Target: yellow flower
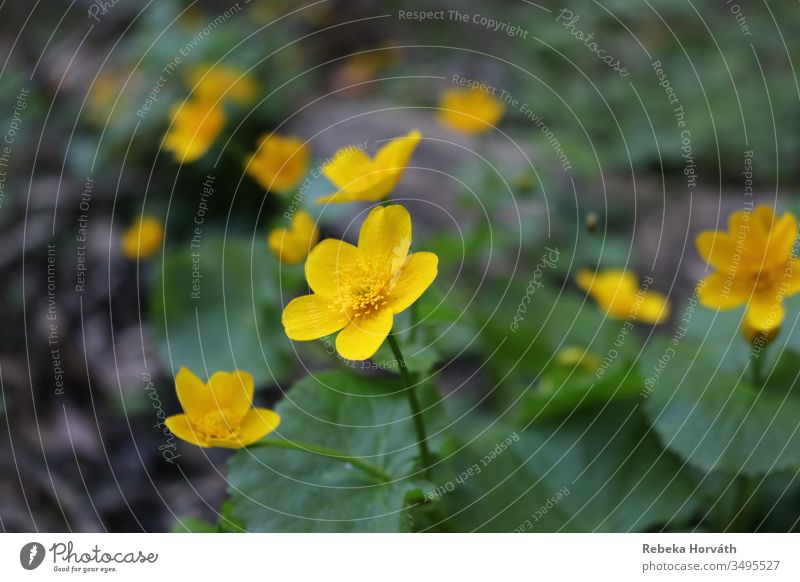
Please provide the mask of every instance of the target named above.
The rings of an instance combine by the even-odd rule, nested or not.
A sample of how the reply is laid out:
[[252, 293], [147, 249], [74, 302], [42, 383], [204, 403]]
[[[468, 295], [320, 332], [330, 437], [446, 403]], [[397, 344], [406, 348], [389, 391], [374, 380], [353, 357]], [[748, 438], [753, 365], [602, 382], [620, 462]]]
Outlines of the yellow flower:
[[225, 123], [225, 116], [221, 106], [213, 101], [194, 100], [189, 99], [173, 107], [171, 114], [171, 125], [164, 141], [164, 148], [174, 154], [176, 161], [184, 163], [195, 161], [206, 153], [220, 133]]
[[486, 92], [479, 89], [450, 89], [443, 94], [440, 104], [439, 120], [444, 125], [456, 131], [468, 134], [487, 132], [498, 123], [505, 110], [503, 103]]
[[187, 442], [203, 447], [241, 448], [257, 441], [276, 429], [280, 423], [280, 416], [272, 410], [252, 407], [254, 384], [252, 375], [243, 371], [217, 372], [205, 383], [186, 368], [181, 368], [175, 379], [177, 395], [185, 414], [172, 415], [164, 422], [174, 435]]
[[289, 191], [298, 185], [303, 178], [307, 170], [310, 155], [308, 146], [301, 139], [273, 134], [265, 134], [260, 138], [258, 150], [245, 161], [245, 168], [248, 174], [265, 189], [281, 193]]
[[639, 287], [636, 276], [631, 272], [619, 269], [608, 269], [595, 273], [583, 268], [578, 273], [576, 279], [578, 286], [589, 294], [608, 315], [621, 319], [628, 319], [657, 324], [663, 323], [668, 317], [670, 310], [669, 303], [666, 297], [659, 292]]
[[258, 87], [250, 75], [235, 68], [220, 65], [212, 66], [208, 64], [201, 64], [190, 71], [187, 80], [192, 89], [194, 97], [203, 101], [215, 102], [227, 99], [239, 105], [248, 105], [254, 101], [258, 92]]
[[373, 208], [361, 228], [357, 247], [343, 241], [326, 239], [312, 250], [305, 265], [306, 278], [313, 294], [302, 296], [291, 301], [284, 310], [282, 320], [287, 336], [293, 340], [308, 341], [323, 337], [341, 330], [336, 339], [336, 349], [341, 356], [350, 360], [366, 360], [376, 352], [392, 329], [394, 315], [400, 313], [416, 301], [436, 278], [439, 258], [433, 253], [423, 251], [408, 255], [412, 237], [411, 215], [400, 205]]
[[783, 299], [800, 291], [800, 265], [792, 255], [792, 250], [797, 234], [797, 221], [794, 215], [787, 211], [779, 220], [769, 206], [759, 206], [753, 212], [744, 211], [736, 212], [729, 217], [728, 232], [704, 231], [695, 239], [699, 253], [715, 271], [701, 282], [698, 288], [698, 295], [702, 304], [712, 308], [724, 310], [746, 305], [746, 321], [749, 326], [757, 330], [768, 331], [780, 326], [784, 316]]
[[282, 263], [295, 264], [302, 262], [319, 240], [320, 234], [313, 219], [307, 212], [300, 210], [293, 216], [290, 229], [282, 228], [275, 229], [270, 232], [268, 238], [268, 245], [271, 251], [279, 258]]
[[566, 368], [573, 368], [578, 367], [583, 370], [588, 371], [595, 371], [601, 366], [602, 362], [598, 356], [588, 351], [588, 349], [582, 346], [567, 346], [557, 351], [555, 360], [557, 364]]
[[156, 252], [161, 247], [164, 232], [162, 224], [156, 218], [144, 216], [140, 218], [123, 233], [122, 242], [122, 246], [123, 254], [127, 257], [134, 260], [141, 258], [147, 258]]
[[320, 198], [316, 203], [342, 203], [360, 201], [373, 202], [383, 199], [393, 190], [403, 173], [421, 137], [420, 131], [414, 130], [404, 136], [394, 139], [379, 150], [374, 158], [370, 158], [366, 153], [354, 146], [347, 147], [337, 152], [331, 160], [323, 166], [322, 172], [339, 190], [334, 194]]

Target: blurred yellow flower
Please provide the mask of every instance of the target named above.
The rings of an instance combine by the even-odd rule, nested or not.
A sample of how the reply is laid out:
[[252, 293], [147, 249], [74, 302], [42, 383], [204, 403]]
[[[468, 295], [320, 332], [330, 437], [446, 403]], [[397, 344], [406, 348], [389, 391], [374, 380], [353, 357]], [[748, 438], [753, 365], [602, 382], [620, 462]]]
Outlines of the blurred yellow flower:
[[743, 211], [734, 213], [729, 217], [728, 232], [716, 231], [704, 231], [697, 237], [696, 243], [699, 253], [715, 271], [700, 282], [697, 293], [702, 304], [715, 309], [724, 310], [746, 305], [746, 323], [751, 329], [765, 331], [779, 327], [784, 317], [783, 299], [800, 291], [800, 263], [791, 255], [797, 234], [797, 220], [792, 213], [787, 212], [777, 219], [772, 208], [760, 205], [753, 212]]
[[147, 258], [154, 254], [162, 245], [164, 230], [160, 221], [152, 217], [145, 216], [140, 218], [123, 233], [122, 242], [122, 247], [123, 253], [126, 257], [134, 260]]
[[438, 257], [433, 253], [423, 251], [408, 255], [412, 237], [411, 218], [406, 209], [398, 205], [373, 208], [361, 228], [357, 247], [343, 241], [326, 239], [312, 250], [305, 265], [306, 278], [313, 294], [302, 296], [291, 301], [284, 310], [282, 320], [287, 336], [293, 340], [309, 341], [340, 331], [336, 339], [336, 349], [341, 356], [350, 360], [366, 360], [375, 353], [391, 331], [395, 314], [402, 312], [417, 300], [436, 278], [438, 270]]
[[581, 346], [566, 346], [556, 352], [555, 359], [556, 363], [561, 366], [567, 368], [579, 368], [586, 371], [595, 371], [601, 366], [602, 362], [598, 356], [588, 351], [588, 348]]
[[248, 105], [256, 99], [258, 92], [258, 87], [252, 76], [236, 68], [220, 65], [201, 64], [193, 68], [186, 77], [192, 91], [192, 97], [204, 101], [215, 102], [229, 100], [239, 105]]
[[485, 91], [478, 89], [452, 89], [445, 91], [441, 99], [439, 117], [440, 122], [451, 129], [459, 132], [469, 134], [486, 132], [494, 127], [499, 121], [505, 110], [503, 103]]
[[252, 407], [254, 384], [252, 375], [243, 371], [217, 372], [205, 383], [186, 368], [181, 368], [175, 379], [177, 395], [185, 413], [168, 417], [165, 422], [173, 434], [183, 440], [201, 447], [239, 448], [252, 444], [277, 428], [280, 423], [280, 416], [272, 410]]
[[383, 199], [392, 191], [401, 177], [421, 137], [420, 131], [414, 130], [406, 135], [395, 139], [379, 149], [374, 158], [370, 158], [365, 152], [355, 146], [351, 146], [338, 151], [330, 161], [323, 166], [322, 172], [339, 190], [334, 194], [319, 198], [316, 203], [343, 203], [360, 201], [373, 202]]
[[752, 327], [746, 317], [741, 326], [741, 330], [742, 334], [748, 342], [757, 347], [764, 348], [771, 343], [777, 337], [780, 332], [780, 327], [774, 327], [768, 330], [760, 330]]
[[279, 258], [282, 263], [289, 264], [296, 264], [301, 262], [308, 256], [309, 252], [319, 241], [320, 234], [313, 219], [307, 212], [300, 210], [293, 216], [290, 229], [280, 228], [272, 230], [268, 237], [268, 245], [273, 254]]
[[578, 272], [576, 279], [578, 286], [589, 294], [608, 315], [621, 319], [628, 319], [657, 324], [663, 323], [669, 317], [670, 307], [667, 298], [659, 292], [648, 289], [650, 280], [646, 281], [644, 286], [640, 287], [636, 276], [631, 272], [619, 269], [607, 269], [594, 273], [587, 269], [583, 269]]
[[258, 149], [245, 162], [245, 168], [248, 174], [264, 188], [271, 191], [282, 193], [292, 190], [300, 183], [307, 171], [310, 155], [309, 149], [302, 139], [282, 136], [277, 134], [265, 134], [260, 138]]
[[171, 125], [165, 138], [164, 143], [165, 150], [172, 151], [177, 162], [186, 163], [195, 161], [204, 155], [219, 135], [225, 123], [225, 115], [220, 105], [211, 101], [188, 99], [183, 102], [174, 106], [171, 112]]

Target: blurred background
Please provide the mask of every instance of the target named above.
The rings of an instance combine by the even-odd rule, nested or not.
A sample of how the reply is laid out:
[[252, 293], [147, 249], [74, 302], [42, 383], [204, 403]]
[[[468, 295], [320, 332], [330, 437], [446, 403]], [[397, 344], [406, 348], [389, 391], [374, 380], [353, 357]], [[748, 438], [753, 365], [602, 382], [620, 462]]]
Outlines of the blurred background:
[[[53, 1], [0, 4], [0, 290], [0, 382], [0, 526], [5, 531], [168, 531], [178, 516], [214, 517], [226, 495], [225, 452], [176, 445], [159, 420], [179, 411], [171, 378], [181, 365], [223, 369], [233, 361], [254, 370], [262, 403], [274, 403], [293, 380], [331, 364], [323, 346], [309, 346], [299, 359], [280, 328], [280, 307], [303, 283], [302, 269], [282, 268], [266, 250], [266, 237], [292, 198], [272, 195], [243, 173], [241, 151], [252, 151], [260, 134], [275, 130], [309, 140], [313, 169], [345, 145], [366, 143], [369, 151], [415, 127], [425, 136], [393, 197], [406, 203], [415, 219], [415, 234], [440, 255], [443, 274], [428, 300], [434, 304], [446, 294], [457, 324], [439, 339], [440, 387], [445, 393], [471, 379], [463, 391], [474, 399], [501, 378], [525, 386], [558, 348], [597, 328], [574, 330], [558, 317], [515, 338], [502, 355], [493, 351], [546, 246], [559, 249], [560, 259], [547, 275], [553, 305], [564, 292], [569, 313], [587, 309], [572, 282], [577, 267], [623, 266], [649, 276], [680, 310], [705, 268], [692, 243], [697, 231], [724, 226], [728, 214], [753, 202], [797, 210], [800, 87], [794, 65], [800, 55], [800, 10], [795, 2], [732, 3], [715, 0], [493, 1], [322, 1], [306, 5], [285, 1]], [[247, 107], [230, 107], [223, 138], [195, 163], [179, 165], [162, 146], [172, 106], [190, 95], [189, 70], [200, 63], [223, 64], [253, 76], [259, 97]], [[481, 135], [460, 135], [437, 123], [436, 110], [454, 75], [487, 83], [509, 97], [499, 128]], [[319, 175], [303, 185], [300, 198], [328, 236], [353, 237], [353, 207], [310, 204], [333, 188]], [[150, 260], [132, 261], [121, 253], [121, 234], [141, 214], [157, 217], [165, 226], [164, 247]], [[202, 222], [204, 294], [201, 301], [186, 300], [193, 280], [186, 254], [199, 217]], [[513, 399], [501, 388], [482, 403], [502, 409]], [[400, 14], [443, 10], [446, 18], [425, 20]], [[797, 515], [797, 492], [787, 491], [787, 515]], [[612, 59], [604, 62], [590, 46], [594, 41]], [[210, 175], [213, 194], [201, 195]], [[658, 333], [671, 334], [675, 320]]]

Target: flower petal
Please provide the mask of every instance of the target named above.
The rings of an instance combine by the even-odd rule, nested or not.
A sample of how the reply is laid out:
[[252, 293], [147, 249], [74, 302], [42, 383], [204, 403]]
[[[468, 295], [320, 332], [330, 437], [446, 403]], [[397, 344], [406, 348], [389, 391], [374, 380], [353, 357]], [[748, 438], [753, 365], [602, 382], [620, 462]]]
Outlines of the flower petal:
[[770, 294], [759, 294], [753, 295], [747, 306], [746, 314], [747, 322], [753, 329], [763, 331], [769, 331], [779, 327], [785, 315], [785, 311], [782, 302]]
[[704, 260], [715, 269], [722, 272], [726, 272], [730, 267], [732, 260], [736, 253], [736, 241], [730, 237], [727, 233], [719, 231], [704, 231], [697, 236], [696, 241], [696, 246], [699, 253]]
[[393, 322], [393, 315], [391, 309], [383, 309], [369, 316], [352, 320], [338, 335], [336, 341], [336, 349], [341, 356], [349, 360], [365, 360], [371, 357], [379, 348], [391, 330]]
[[239, 432], [239, 441], [242, 446], [246, 446], [259, 440], [276, 429], [279, 425], [281, 421], [280, 417], [275, 411], [263, 408], [253, 408], [247, 414], [243, 420]]
[[421, 133], [417, 130], [412, 130], [406, 135], [392, 140], [377, 152], [375, 158], [375, 162], [378, 167], [385, 170], [391, 170], [397, 173], [396, 180], [400, 176], [405, 169], [411, 157], [421, 138]]
[[179, 371], [175, 378], [176, 391], [178, 398], [185, 413], [191, 417], [198, 417], [216, 409], [217, 407], [208, 385], [187, 368], [182, 367]]
[[378, 267], [389, 266], [393, 275], [399, 272], [405, 263], [411, 243], [412, 233], [411, 217], [406, 209], [399, 205], [391, 205], [386, 207], [377, 207], [371, 211], [361, 228], [359, 236], [358, 249], [362, 263], [369, 264], [373, 268]]
[[712, 273], [700, 282], [698, 289], [698, 296], [702, 304], [713, 309], [725, 310], [734, 308], [739, 306], [748, 301], [749, 294], [746, 290], [735, 284], [735, 280], [728, 282], [730, 280], [725, 276], [718, 273]]
[[436, 278], [438, 271], [438, 258], [436, 254], [429, 252], [418, 252], [409, 256], [407, 262], [399, 273], [399, 277], [389, 297], [389, 304], [394, 313], [399, 313], [406, 309], [418, 299]]
[[638, 307], [638, 311], [636, 314], [636, 319], [643, 322], [655, 324], [661, 324], [669, 317], [670, 311], [670, 307], [668, 299], [662, 293], [650, 290], [641, 301]]
[[330, 298], [338, 296], [343, 276], [342, 271], [346, 270], [349, 266], [357, 263], [359, 255], [358, 250], [355, 246], [343, 241], [332, 239], [326, 239], [313, 248], [305, 265], [305, 275], [310, 288], [313, 292], [325, 297]]
[[189, 417], [185, 414], [181, 414], [168, 417], [164, 422], [171, 433], [182, 440], [201, 447], [207, 448], [211, 446], [203, 435], [194, 431], [189, 421]]
[[773, 267], [776, 265], [783, 265], [791, 257], [793, 248], [797, 237], [797, 220], [793, 214], [787, 212], [778, 220], [774, 224], [771, 231], [768, 234], [767, 250], [764, 262], [765, 266]]
[[218, 371], [209, 379], [208, 384], [212, 394], [215, 410], [221, 410], [230, 411], [234, 418], [244, 416], [252, 404], [254, 389], [254, 380], [250, 373], [240, 370], [235, 370], [231, 372]]
[[282, 317], [282, 321], [286, 334], [290, 339], [298, 341], [308, 341], [323, 337], [339, 330], [346, 326], [349, 320], [330, 300], [319, 295], [305, 295], [292, 300], [285, 308]]
[[365, 174], [369, 173], [371, 169], [372, 161], [368, 155], [363, 151], [351, 145], [350, 147], [339, 150], [330, 162], [326, 163], [322, 168], [323, 175], [338, 188], [345, 188], [360, 178]]

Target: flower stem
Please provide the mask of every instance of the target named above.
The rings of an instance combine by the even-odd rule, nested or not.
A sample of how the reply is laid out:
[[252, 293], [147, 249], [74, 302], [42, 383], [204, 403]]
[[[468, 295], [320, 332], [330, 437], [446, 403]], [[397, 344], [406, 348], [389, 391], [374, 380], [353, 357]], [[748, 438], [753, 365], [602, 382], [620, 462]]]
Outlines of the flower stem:
[[426, 478], [432, 481], [431, 470], [432, 463], [427, 441], [427, 437], [421, 407], [416, 393], [416, 389], [412, 379], [408, 371], [400, 348], [394, 335], [390, 334], [388, 337], [388, 341], [397, 362], [400, 374], [407, 389], [406, 391], [412, 412], [418, 444]]
[[752, 377], [755, 387], [759, 389], [763, 387], [763, 361], [761, 357], [764, 353], [763, 351], [761, 354], [752, 354], [750, 359], [752, 370]]
[[284, 440], [275, 440], [269, 439], [256, 442], [247, 448], [257, 447], [290, 449], [302, 451], [314, 454], [349, 464], [359, 469], [373, 477], [381, 483], [385, 483], [391, 481], [390, 476], [380, 469], [357, 458], [345, 455], [335, 450], [303, 442]]

